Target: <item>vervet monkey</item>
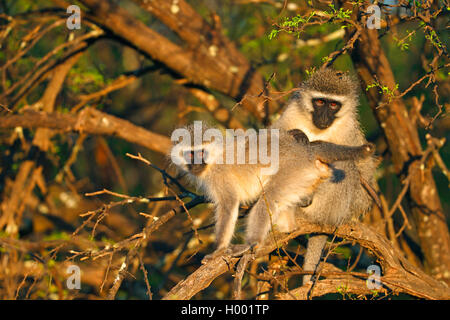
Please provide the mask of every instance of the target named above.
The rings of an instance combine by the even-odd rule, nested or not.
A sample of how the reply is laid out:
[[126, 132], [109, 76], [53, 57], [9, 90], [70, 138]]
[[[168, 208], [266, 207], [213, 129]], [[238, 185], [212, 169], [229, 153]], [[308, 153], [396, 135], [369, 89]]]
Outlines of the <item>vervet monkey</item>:
[[[311, 141], [318, 140], [351, 146], [363, 145], [367, 143], [359, 123], [357, 111], [358, 101], [358, 83], [347, 74], [329, 68], [316, 71], [308, 80], [301, 84], [299, 90], [293, 94], [280, 118], [273, 124], [273, 128], [280, 128], [285, 130], [298, 129], [302, 130]], [[369, 211], [372, 204], [372, 198], [360, 182], [363, 181], [373, 188], [375, 184], [374, 174], [376, 167], [375, 157], [368, 157], [359, 159], [334, 162], [333, 167], [335, 172], [329, 180], [319, 185], [311, 205], [307, 207], [299, 209], [304, 217], [315, 223], [337, 226]], [[322, 251], [326, 243], [327, 235], [316, 235], [309, 238], [303, 269], [307, 271], [314, 271], [319, 263]], [[311, 280], [311, 275], [305, 275], [303, 279], [304, 284]]]
[[[276, 129], [270, 130], [270, 134], [248, 130], [253, 134], [238, 133], [234, 137], [230, 135], [224, 137], [219, 130], [201, 126], [196, 132], [195, 125], [175, 130], [172, 136], [172, 141], [177, 142], [171, 150], [171, 159], [178, 170], [186, 174], [189, 180], [196, 185], [215, 206], [215, 229], [217, 250], [205, 260], [228, 250], [232, 253], [244, 252], [250, 247], [262, 242], [273, 224], [277, 224], [280, 212], [291, 207], [310, 205], [314, 194], [320, 183], [331, 176], [332, 170], [328, 164], [338, 160], [353, 160], [367, 157], [373, 153], [373, 145], [365, 144], [350, 147], [319, 141], [310, 143], [305, 134], [297, 129], [289, 131]], [[249, 204], [256, 201], [249, 214], [246, 231], [246, 245], [233, 247], [236, 251], [229, 247], [238, 216], [239, 204]], [[255, 161], [255, 154], [260, 156], [266, 152], [269, 158], [278, 162], [275, 166], [267, 161]]]

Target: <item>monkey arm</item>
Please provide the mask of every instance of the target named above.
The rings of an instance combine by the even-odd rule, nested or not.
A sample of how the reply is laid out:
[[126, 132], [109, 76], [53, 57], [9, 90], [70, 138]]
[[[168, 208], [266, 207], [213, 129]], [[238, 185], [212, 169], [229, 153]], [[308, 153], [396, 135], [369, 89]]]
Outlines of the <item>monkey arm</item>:
[[354, 160], [363, 159], [368, 157], [374, 153], [375, 149], [374, 145], [369, 143], [358, 146], [350, 146], [340, 145], [328, 142], [318, 140], [310, 143], [310, 146], [314, 154], [322, 161], [326, 163], [329, 163], [337, 161]]

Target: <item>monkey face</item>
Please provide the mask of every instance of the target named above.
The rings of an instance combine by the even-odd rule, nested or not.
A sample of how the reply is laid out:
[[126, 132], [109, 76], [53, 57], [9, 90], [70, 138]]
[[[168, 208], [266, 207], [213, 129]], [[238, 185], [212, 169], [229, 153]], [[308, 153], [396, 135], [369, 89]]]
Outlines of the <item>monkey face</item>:
[[186, 150], [183, 152], [183, 156], [186, 161], [187, 164], [206, 164], [207, 152], [205, 149], [200, 149], [198, 150]]
[[336, 118], [337, 112], [341, 109], [342, 105], [341, 103], [335, 100], [324, 98], [313, 98], [311, 101], [313, 107], [312, 116], [312, 120], [315, 126], [320, 129], [327, 129], [333, 122]]
[[183, 152], [183, 157], [185, 160], [187, 164], [186, 164], [188, 171], [197, 176], [201, 174], [206, 168], [207, 164], [207, 151], [204, 149], [200, 149], [196, 150], [187, 150]]

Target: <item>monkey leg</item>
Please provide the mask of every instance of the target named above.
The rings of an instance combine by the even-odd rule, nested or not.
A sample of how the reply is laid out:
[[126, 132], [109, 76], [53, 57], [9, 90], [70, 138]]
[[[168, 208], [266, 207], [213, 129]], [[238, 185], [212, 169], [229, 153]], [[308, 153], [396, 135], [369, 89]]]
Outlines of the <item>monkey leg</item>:
[[234, 232], [235, 226], [237, 220], [239, 208], [239, 203], [236, 199], [229, 202], [221, 202], [217, 205], [215, 213], [216, 223], [215, 228], [217, 248], [218, 250], [220, 249], [227, 248], [231, 241]]
[[[327, 241], [327, 235], [313, 235], [308, 239], [307, 249], [304, 260], [303, 269], [305, 271], [309, 271], [314, 272], [314, 276], [316, 274], [318, 266], [319, 265], [323, 250]], [[312, 274], [307, 274], [303, 276], [303, 285], [304, 285], [311, 281]]]
[[[319, 185], [323, 180], [316, 169], [310, 174], [305, 174], [300, 177], [296, 174], [292, 174], [290, 167], [278, 171], [277, 177], [272, 179], [264, 188], [263, 193], [250, 212], [247, 222], [246, 237], [247, 244], [252, 245], [258, 244], [262, 242], [273, 225], [277, 225], [282, 232], [288, 232], [293, 230], [296, 226], [293, 209], [299, 204], [302, 206], [307, 206], [311, 204], [313, 195]], [[320, 163], [328, 173], [329, 170], [328, 165]]]
[[251, 246], [262, 243], [266, 236], [268, 232], [271, 228], [274, 221], [277, 221], [278, 215], [278, 211], [276, 207], [273, 202], [268, 199], [266, 200], [263, 195], [256, 203], [250, 212], [247, 222], [246, 235], [246, 242]]
[[216, 242], [216, 250], [211, 254], [204, 257], [201, 263], [205, 263], [210, 260], [220, 255], [227, 254], [227, 249], [231, 241], [234, 232], [235, 226], [237, 220], [239, 208], [239, 203], [238, 199], [234, 195], [228, 194], [223, 194], [221, 198], [222, 199], [218, 199], [216, 208], [215, 213], [215, 218], [216, 222], [215, 226]]

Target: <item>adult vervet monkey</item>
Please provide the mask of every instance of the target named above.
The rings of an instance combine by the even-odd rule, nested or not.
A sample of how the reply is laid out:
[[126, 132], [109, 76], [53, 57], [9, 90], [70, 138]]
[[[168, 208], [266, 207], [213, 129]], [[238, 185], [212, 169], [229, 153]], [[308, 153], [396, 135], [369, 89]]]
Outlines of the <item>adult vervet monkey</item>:
[[[358, 94], [358, 82], [345, 73], [328, 68], [317, 71], [307, 80], [301, 84], [299, 90], [293, 94], [280, 118], [273, 124], [273, 128], [281, 128], [286, 130], [299, 129], [303, 131], [311, 141], [320, 140], [348, 146], [355, 146], [367, 143], [359, 123], [357, 109], [359, 103]], [[310, 206], [298, 209], [308, 220], [316, 223], [337, 226], [368, 212], [372, 205], [372, 198], [364, 186], [368, 184], [373, 189], [375, 182], [374, 174], [376, 167], [376, 162], [374, 156], [363, 159], [334, 162], [333, 166], [335, 170], [333, 176], [327, 181], [318, 186]], [[327, 235], [313, 235], [309, 239], [303, 267], [305, 271], [314, 271], [318, 265], [327, 239]], [[293, 213], [286, 210], [283, 215], [289, 220]], [[311, 275], [305, 275], [303, 279], [304, 284], [311, 280]]]

